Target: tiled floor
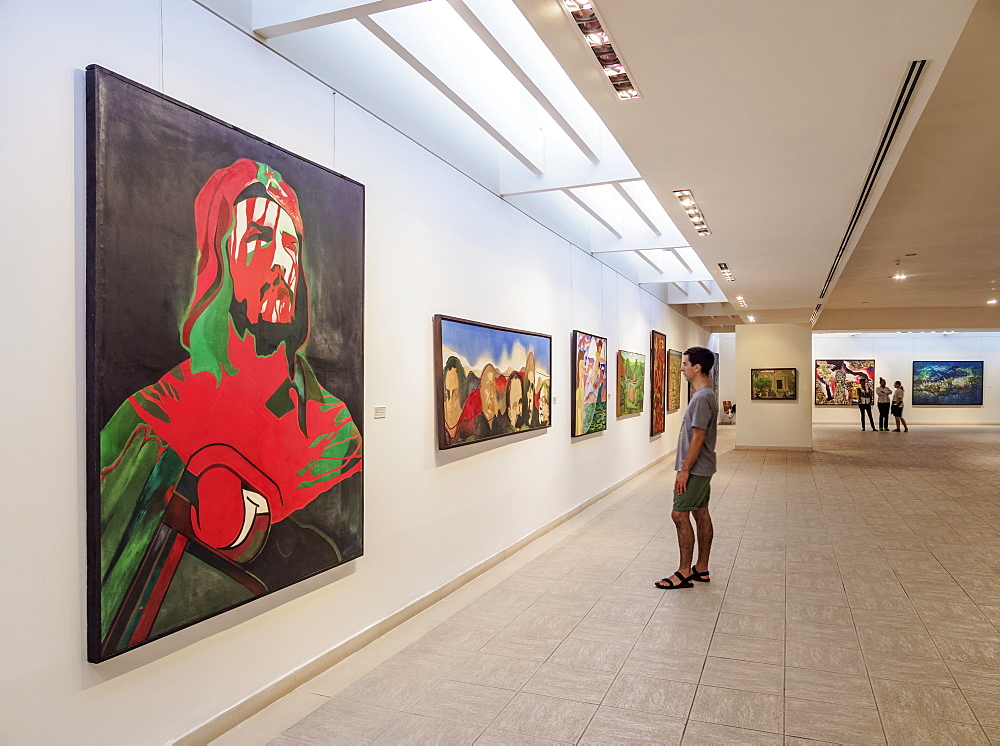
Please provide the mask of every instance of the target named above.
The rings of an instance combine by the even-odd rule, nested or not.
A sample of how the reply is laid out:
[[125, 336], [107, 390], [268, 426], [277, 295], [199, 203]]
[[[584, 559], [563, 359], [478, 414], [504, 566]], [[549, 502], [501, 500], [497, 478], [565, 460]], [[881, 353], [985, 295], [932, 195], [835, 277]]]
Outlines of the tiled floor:
[[388, 635], [242, 724], [215, 744], [319, 744], [764, 743], [1000, 743], [1000, 431], [994, 427], [912, 427], [910, 433], [863, 433], [853, 427], [827, 425], [814, 427], [815, 452], [732, 451], [733, 430], [721, 427], [720, 471], [713, 481], [714, 546], [711, 583], [684, 590], [660, 592], [651, 583], [676, 569], [677, 548], [670, 512], [671, 464], [651, 470]]

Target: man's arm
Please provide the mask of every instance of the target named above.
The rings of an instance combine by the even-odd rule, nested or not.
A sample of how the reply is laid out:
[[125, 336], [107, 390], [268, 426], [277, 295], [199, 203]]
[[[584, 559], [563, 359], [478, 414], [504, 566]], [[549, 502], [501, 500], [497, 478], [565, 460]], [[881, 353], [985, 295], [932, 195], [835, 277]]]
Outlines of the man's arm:
[[678, 494], [683, 494], [686, 492], [688, 479], [690, 475], [690, 470], [697, 460], [705, 440], [708, 430], [696, 427], [692, 427], [692, 439], [689, 448], [688, 453], [676, 478], [674, 490]]

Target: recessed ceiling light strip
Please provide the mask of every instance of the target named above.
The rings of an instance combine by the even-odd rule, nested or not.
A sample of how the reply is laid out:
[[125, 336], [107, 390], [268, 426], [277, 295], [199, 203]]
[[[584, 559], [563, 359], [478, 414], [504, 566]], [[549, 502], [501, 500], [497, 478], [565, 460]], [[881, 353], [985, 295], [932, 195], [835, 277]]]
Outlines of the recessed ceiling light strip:
[[695, 199], [691, 190], [685, 189], [683, 190], [675, 190], [673, 192], [680, 202], [686, 213], [699, 234], [703, 236], [712, 234]]
[[851, 240], [854, 230], [858, 223], [903, 116], [907, 108], [921, 73], [927, 60], [915, 60], [910, 64], [885, 127], [878, 147], [867, 174], [865, 181], [843, 238], [819, 297], [823, 299], [829, 290], [841, 260]]
[[732, 272], [728, 267], [727, 263], [718, 263], [721, 272], [725, 280], [731, 282], [735, 282], [735, 278]]
[[639, 93], [632, 81], [624, 64], [620, 59], [594, 8], [592, 0], [563, 0], [563, 4], [577, 25], [615, 90], [620, 100], [631, 100], [639, 97]]

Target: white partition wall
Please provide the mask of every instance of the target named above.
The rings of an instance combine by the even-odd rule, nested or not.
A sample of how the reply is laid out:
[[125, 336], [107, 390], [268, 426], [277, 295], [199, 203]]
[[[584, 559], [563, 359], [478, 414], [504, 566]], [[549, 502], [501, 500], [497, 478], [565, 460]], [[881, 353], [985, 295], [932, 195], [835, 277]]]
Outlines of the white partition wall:
[[[957, 332], [953, 333], [839, 333], [815, 334], [813, 338], [813, 359], [875, 359], [875, 376], [886, 378], [890, 389], [895, 380], [900, 380], [906, 391], [906, 420], [910, 424], [1000, 424], [1000, 333]], [[984, 361], [983, 406], [945, 406], [937, 405], [911, 406], [912, 361]], [[858, 418], [857, 407], [813, 406], [813, 420], [817, 423], [855, 423]]]
[[[812, 449], [812, 426], [811, 415], [812, 401], [810, 371], [811, 330], [807, 324], [751, 324], [736, 327], [735, 338], [736, 342], [734, 371], [737, 409], [736, 447], [753, 448], [769, 447], [808, 450]], [[750, 368], [796, 368], [798, 372], [798, 397], [794, 400], [751, 400]]]
[[[164, 744], [247, 698], [673, 450], [682, 413], [668, 414], [665, 434], [649, 438], [649, 414], [610, 422], [606, 433], [570, 439], [570, 333], [574, 327], [609, 337], [609, 373], [618, 348], [648, 353], [650, 328], [662, 330], [674, 350], [707, 343], [708, 334], [598, 261], [573, 247], [408, 139], [189, 0], [112, 0], [33, 2], [14, 0], [0, 4], [5, 112], [0, 122], [5, 148], [4, 210], [20, 242], [7, 250], [5, 404], [0, 447], [8, 493], [0, 533], [0, 600], [3, 610], [0, 743], [24, 744]], [[365, 557], [98, 666], [85, 661], [84, 312], [85, 245], [84, 68], [95, 62], [360, 181], [366, 186], [366, 411], [355, 416], [364, 422], [366, 473]], [[437, 312], [553, 335], [553, 428], [439, 453], [435, 443], [431, 317]], [[135, 251], [177, 250], [162, 236]], [[387, 418], [373, 420], [374, 405], [387, 406]]]

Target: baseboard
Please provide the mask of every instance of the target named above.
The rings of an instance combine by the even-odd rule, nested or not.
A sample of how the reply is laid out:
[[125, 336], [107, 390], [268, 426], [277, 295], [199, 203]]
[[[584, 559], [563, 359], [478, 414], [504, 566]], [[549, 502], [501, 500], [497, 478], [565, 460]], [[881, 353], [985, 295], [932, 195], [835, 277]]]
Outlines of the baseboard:
[[169, 743], [179, 746], [202, 746], [226, 733], [298, 687], [319, 675], [380, 637], [454, 592], [464, 585], [588, 508], [660, 462], [674, 455], [675, 449], [651, 461], [639, 469], [474, 566], [457, 577], [345, 641], [277, 679], [243, 700]]
[[814, 447], [771, 446], [756, 446], [736, 445], [733, 450], [756, 451], [780, 451], [803, 452], [810, 452], [814, 451]]

